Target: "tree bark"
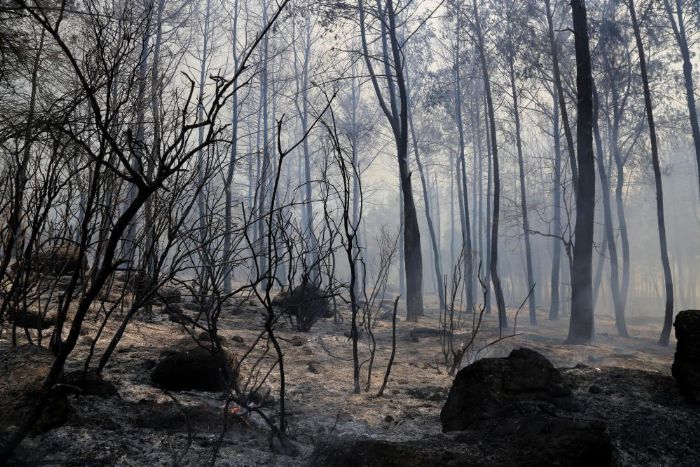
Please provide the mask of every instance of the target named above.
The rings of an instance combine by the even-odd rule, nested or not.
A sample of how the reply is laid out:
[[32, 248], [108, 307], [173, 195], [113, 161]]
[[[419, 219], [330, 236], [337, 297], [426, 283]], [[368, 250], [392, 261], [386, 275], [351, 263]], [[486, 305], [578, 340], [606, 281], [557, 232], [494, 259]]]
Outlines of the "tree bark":
[[552, 59], [552, 68], [555, 88], [561, 114], [562, 124], [564, 130], [571, 169], [574, 192], [576, 193], [578, 189], [578, 171], [575, 148], [567, 109], [561, 76], [558, 55], [558, 48], [554, 28], [554, 15], [551, 8], [550, 0], [545, 0], [546, 13], [548, 26], [548, 34], [550, 46], [550, 52]]
[[[521, 205], [522, 224], [526, 254], [527, 290], [529, 291], [534, 285], [531, 245], [526, 193], [524, 161], [522, 148], [521, 127], [516, 81], [513, 57], [508, 57], [509, 73], [513, 105], [513, 109], [515, 124], [516, 146], [518, 159]], [[530, 324], [536, 325], [537, 323], [535, 295], [533, 290], [528, 299]]]
[[694, 143], [698, 174], [698, 185], [700, 189], [700, 125], [698, 121], [693, 75], [693, 69], [690, 51], [688, 44], [683, 15], [682, 0], [675, 0], [677, 23], [674, 17], [674, 13], [669, 0], [664, 0], [664, 6], [673, 30], [676, 40], [680, 50], [683, 62], [683, 68], [684, 82], [686, 90], [686, 97], [692, 134]]
[[610, 259], [610, 285], [613, 302], [617, 331], [620, 336], [624, 337], [628, 337], [625, 318], [625, 311], [622, 306], [622, 302], [620, 294], [618, 257], [613, 228], [609, 183], [605, 167], [603, 147], [599, 129], [598, 120], [599, 104], [598, 95], [594, 86], [593, 91], [594, 108], [593, 121], [593, 130], [597, 154], [597, 165], [601, 186], [601, 190], [603, 202], [605, 238]]
[[433, 256], [435, 278], [435, 282], [441, 310], [445, 309], [445, 296], [443, 282], [443, 275], [442, 271], [440, 249], [437, 242], [437, 236], [431, 213], [430, 200], [430, 192], [419, 151], [417, 137], [412, 117], [411, 106], [412, 105], [408, 77], [408, 72], [406, 69], [406, 80], [408, 108], [409, 126], [412, 140], [412, 144], [422, 186], [426, 220], [428, 226]]
[[383, 50], [385, 70], [389, 100], [387, 104], [374, 69], [369, 51], [366, 31], [364, 6], [362, 0], [358, 0], [360, 26], [363, 54], [379, 104], [391, 127], [396, 145], [403, 207], [403, 232], [405, 269], [407, 293], [407, 320], [416, 322], [423, 313], [422, 280], [422, 257], [419, 228], [411, 181], [411, 173], [408, 160], [408, 102], [404, 74], [403, 58], [397, 34], [396, 14], [392, 0], [387, 0], [383, 9], [378, 1], [378, 16], [381, 21], [381, 41]]
[[464, 279], [467, 301], [467, 310], [471, 312], [474, 308], [473, 270], [472, 241], [469, 208], [468, 188], [467, 184], [465, 146], [464, 128], [462, 115], [461, 76], [460, 70], [459, 47], [460, 40], [459, 33], [461, 29], [461, 16], [458, 11], [457, 26], [457, 33], [456, 48], [454, 60], [454, 75], [455, 97], [454, 116], [457, 127], [459, 139], [459, 149], [457, 169], [461, 176], [458, 182], [462, 186], [460, 203], [462, 219], [462, 237], [464, 261]]
[[575, 241], [573, 250], [571, 319], [567, 341], [572, 344], [589, 344], [594, 336], [594, 313], [592, 301], [592, 261], [595, 203], [595, 175], [592, 128], [593, 121], [592, 74], [585, 0], [572, 0], [571, 4], [574, 29], [577, 72], [577, 96], [578, 104], [577, 127], [577, 158], [579, 174], [576, 201]]
[[[553, 217], [554, 231], [556, 235], [561, 235], [561, 146], [559, 112], [557, 101], [557, 92], [554, 88], [553, 97], [553, 117], [552, 121], [553, 127], [554, 151], [554, 172], [553, 203], [554, 215]], [[550, 278], [550, 288], [551, 292], [549, 314], [549, 320], [558, 320], [560, 307], [560, 282], [561, 260], [561, 240], [556, 237], [553, 241], [553, 253], [552, 266]]]
[[665, 315], [664, 324], [659, 343], [664, 346], [668, 345], [672, 326], [674, 298], [673, 283], [667, 247], [662, 179], [659, 159], [657, 138], [645, 54], [639, 24], [637, 18], [634, 0], [626, 0], [629, 9], [639, 57], [640, 72], [642, 80], [645, 106], [647, 118], [651, 150], [654, 177], [656, 192], [657, 218], [661, 260], [664, 274], [665, 292]]
[[491, 278], [496, 296], [499, 319], [499, 329], [508, 328], [508, 323], [501, 281], [498, 272], [498, 241], [500, 206], [500, 178], [495, 113], [491, 90], [490, 78], [489, 74], [483, 33], [478, 9], [477, 0], [473, 0], [475, 30], [477, 38], [482, 74], [485, 90], [488, 114], [489, 114], [490, 131], [493, 160], [493, 217], [491, 227], [491, 233], [492, 241], [490, 255], [490, 266]]
[[[225, 194], [225, 226], [223, 252], [224, 264], [223, 285], [225, 293], [230, 293], [232, 289], [232, 268], [230, 264], [232, 252], [233, 238], [232, 240], [233, 217], [232, 213], [233, 203], [232, 183], [238, 156], [237, 150], [239, 110], [238, 99], [238, 94], [233, 92], [232, 101], [231, 126], [232, 135], [229, 162], [224, 186]], [[232, 52], [235, 71], [239, 66], [239, 60], [237, 46], [239, 2], [235, 0], [232, 29]], [[237, 87], [237, 82], [234, 82], [234, 88]]]

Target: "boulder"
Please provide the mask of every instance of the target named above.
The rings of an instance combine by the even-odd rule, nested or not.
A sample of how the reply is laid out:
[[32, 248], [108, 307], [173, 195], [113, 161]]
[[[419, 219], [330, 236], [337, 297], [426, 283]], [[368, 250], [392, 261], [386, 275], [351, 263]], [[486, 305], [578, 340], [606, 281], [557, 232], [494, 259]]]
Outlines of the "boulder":
[[502, 465], [515, 466], [606, 466], [612, 463], [612, 445], [603, 425], [586, 422], [575, 422], [567, 419], [515, 418], [504, 424], [495, 424], [487, 430], [460, 433], [456, 436], [433, 436], [404, 441], [391, 441], [374, 439], [338, 438], [317, 445], [307, 465], [330, 467], [409, 467]]
[[179, 289], [175, 287], [169, 286], [163, 286], [156, 292], [156, 296], [159, 301], [166, 305], [182, 304], [182, 295]]
[[443, 450], [436, 446], [432, 448], [425, 446], [419, 441], [413, 442], [393, 442], [384, 440], [366, 439], [354, 439], [350, 438], [328, 441], [317, 445], [307, 464], [312, 467], [426, 467], [435, 465], [446, 466], [456, 466], [467, 465], [467, 458], [457, 449], [451, 449]]
[[88, 396], [96, 396], [102, 398], [109, 398], [119, 396], [115, 385], [107, 380], [104, 380], [102, 376], [93, 371], [84, 372], [76, 370], [67, 372], [60, 378], [59, 382], [67, 392], [75, 392], [79, 395]]
[[677, 343], [672, 370], [672, 374], [681, 393], [689, 403], [700, 403], [700, 310], [686, 310], [678, 313], [674, 324]]
[[56, 323], [57, 317], [57, 312], [54, 310], [50, 310], [46, 313], [42, 310], [34, 308], [23, 308], [19, 310], [12, 310], [8, 315], [10, 319], [14, 322], [17, 327], [41, 330], [52, 327]]
[[70, 242], [58, 245], [54, 245], [46, 248], [36, 254], [30, 266], [35, 271], [56, 276], [63, 276], [70, 275], [77, 271], [85, 273], [89, 268], [85, 255], [80, 261], [79, 248], [79, 244]]
[[295, 317], [297, 330], [304, 332], [308, 332], [317, 321], [322, 318], [329, 318], [333, 316], [333, 311], [325, 294], [316, 286], [305, 281], [290, 291], [282, 292], [275, 296], [272, 301], [272, 305], [288, 315]]
[[143, 270], [139, 270], [128, 274], [125, 278], [126, 289], [138, 297], [141, 297], [151, 290], [153, 282], [151, 277]]
[[[221, 368], [221, 356], [205, 342], [198, 343], [189, 337], [162, 353], [160, 361], [155, 365], [151, 373], [151, 382], [154, 386], [173, 391], [191, 390], [215, 392], [224, 390], [226, 386], [235, 375], [229, 377], [229, 382]], [[224, 349], [224, 358], [232, 369], [236, 367], [236, 358]]]
[[524, 408], [541, 404], [560, 405], [571, 404], [571, 392], [564, 384], [560, 373], [544, 356], [530, 349], [521, 348], [512, 351], [507, 358], [486, 358], [478, 361], [459, 371], [456, 377], [440, 416], [443, 431], [464, 430], [481, 421], [510, 416], [521, 413]]
[[[25, 420], [39, 399], [43, 382], [49, 372], [54, 359], [52, 354], [47, 349], [32, 345], [23, 345], [0, 355], [0, 433], [12, 426], [17, 426]], [[67, 422], [73, 411], [66, 395], [58, 391], [51, 392], [47, 405], [33, 430], [37, 432], [44, 432], [62, 425]]]

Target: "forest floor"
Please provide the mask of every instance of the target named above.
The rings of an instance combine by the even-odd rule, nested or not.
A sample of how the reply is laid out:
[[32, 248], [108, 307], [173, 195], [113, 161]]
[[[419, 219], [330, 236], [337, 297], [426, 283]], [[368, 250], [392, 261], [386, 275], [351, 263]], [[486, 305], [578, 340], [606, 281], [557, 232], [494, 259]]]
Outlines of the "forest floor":
[[[280, 322], [278, 333], [284, 354], [287, 391], [286, 402], [289, 431], [300, 453], [295, 458], [276, 454], [270, 448], [269, 431], [259, 415], [228, 417], [229, 428], [220, 445], [215, 465], [303, 465], [317, 443], [336, 437], [366, 437], [402, 441], [440, 434], [440, 413], [453, 379], [446, 372], [441, 346], [440, 329], [437, 305], [419, 323], [397, 322], [397, 355], [384, 397], [377, 397], [391, 349], [391, 321], [379, 321], [375, 330], [377, 350], [370, 392], [352, 393], [351, 343], [347, 337], [349, 317], [343, 312], [343, 323], [323, 318], [307, 333], [294, 332], [287, 323]], [[150, 372], [162, 351], [187, 334], [164, 314], [156, 313], [153, 318], [133, 320], [105, 371], [105, 379], [116, 385], [118, 397], [70, 396], [71, 414], [64, 425], [26, 438], [14, 457], [17, 464], [200, 465], [209, 463], [222, 427], [223, 394], [192, 391], [167, 393], [150, 385]], [[686, 435], [692, 439], [700, 426], [700, 413], [681, 402], [669, 373], [676, 341], [666, 348], [657, 344], [661, 319], [628, 318], [630, 338], [617, 337], [612, 317], [597, 316], [597, 339], [592, 345], [576, 346], [564, 345], [569, 318], [549, 321], [544, 310], [538, 313], [539, 325], [531, 326], [524, 310], [518, 317], [514, 336], [487, 346], [499, 337], [495, 315], [486, 315], [473, 348], [482, 350], [469, 358], [505, 356], [514, 348], [525, 346], [539, 351], [564, 372], [566, 380], [585, 403], [585, 414], [607, 419], [614, 410], [618, 430], [625, 431], [619, 411], [632, 412], [642, 431], [632, 444], [616, 440], [618, 464], [640, 463], [681, 464], [700, 459], [699, 448], [683, 445]], [[260, 308], [248, 305], [222, 315], [219, 328], [226, 349], [241, 356], [259, 334], [263, 317]], [[68, 369], [78, 369], [88, 353], [90, 339], [82, 338], [68, 364]], [[278, 372], [275, 367], [265, 385], [272, 389], [271, 406], [266, 412], [274, 416], [277, 399]], [[687, 419], [681, 433], [658, 434], [669, 427], [649, 426]], [[0, 373], [3, 356], [9, 352], [8, 331], [0, 336]], [[638, 372], [611, 377], [603, 370], [612, 367]], [[655, 435], [658, 443], [640, 454], [634, 451]], [[105, 334], [110, 335], [120, 323], [117, 317], [109, 321]], [[466, 315], [467, 329], [456, 337], [467, 341], [472, 315]], [[41, 369], [27, 368], [28, 377], [40, 378]], [[267, 356], [260, 367], [265, 373], [274, 360]], [[87, 335], [94, 336], [97, 323], [89, 322]], [[9, 428], [0, 415], [0, 434]], [[104, 339], [97, 343], [97, 356], [105, 346]], [[366, 356], [368, 347], [364, 343], [359, 349]], [[514, 322], [515, 310], [510, 310], [510, 324]], [[366, 365], [361, 373], [366, 380]]]

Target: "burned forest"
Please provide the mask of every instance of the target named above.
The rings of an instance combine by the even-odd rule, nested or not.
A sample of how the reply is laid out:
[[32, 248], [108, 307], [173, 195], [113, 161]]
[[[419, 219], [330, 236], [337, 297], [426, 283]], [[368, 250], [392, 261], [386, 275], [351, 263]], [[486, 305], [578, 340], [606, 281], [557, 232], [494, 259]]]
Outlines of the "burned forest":
[[685, 0], [0, 0], [0, 465], [235, 466], [693, 466], [700, 465], [700, 84], [700, 1]]

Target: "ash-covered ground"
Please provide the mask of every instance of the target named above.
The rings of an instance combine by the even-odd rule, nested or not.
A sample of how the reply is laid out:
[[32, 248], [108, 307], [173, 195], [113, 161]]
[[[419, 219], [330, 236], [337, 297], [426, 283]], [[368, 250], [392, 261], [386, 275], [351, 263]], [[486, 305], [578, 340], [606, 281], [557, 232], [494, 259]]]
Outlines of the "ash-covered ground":
[[[271, 432], [262, 417], [230, 405], [224, 418], [226, 396], [222, 393], [197, 391], [166, 392], [151, 385], [150, 374], [164, 351], [190, 335], [156, 308], [153, 316], [134, 319], [104, 372], [104, 379], [116, 388], [116, 395], [104, 397], [72, 393], [67, 396], [68, 407], [59, 409], [68, 416], [35, 431], [21, 445], [12, 461], [17, 464], [65, 465], [208, 465], [307, 465], [316, 446], [340, 439], [371, 439], [407, 442], [441, 436], [440, 412], [453, 380], [444, 364], [439, 315], [435, 308], [417, 324], [398, 320], [396, 357], [384, 396], [377, 397], [391, 349], [391, 320], [378, 320], [374, 331], [377, 349], [369, 391], [352, 394], [352, 358], [347, 309], [334, 319], [322, 319], [307, 333], [294, 331], [286, 321], [280, 320], [276, 329], [284, 354], [288, 432], [298, 452], [295, 456], [282, 455], [271, 444]], [[568, 319], [548, 320], [542, 310], [538, 326], [530, 326], [526, 316], [518, 316], [516, 328], [507, 330], [512, 336], [488, 345], [499, 338], [496, 317], [487, 314], [464, 364], [480, 358], [507, 356], [513, 348], [526, 347], [539, 351], [560, 369], [579, 406], [574, 416], [584, 420], [603, 420], [614, 447], [615, 465], [700, 465], [700, 445], [695, 438], [700, 431], [700, 410], [681, 399], [671, 374], [675, 340], [667, 348], [656, 344], [659, 320], [629, 316], [630, 339], [616, 337], [612, 317], [597, 316], [597, 340], [590, 346], [564, 345]], [[27, 352], [31, 357], [10, 351], [10, 332], [3, 332], [0, 342], [0, 393], [3, 405], [25, 388], [39, 385], [52, 359], [44, 352]], [[218, 327], [225, 348], [235, 356], [244, 355], [261, 332], [263, 310], [247, 302], [224, 311]], [[241, 367], [240, 379], [262, 379], [272, 369], [262, 387], [261, 411], [275, 421], [279, 400], [279, 376], [272, 352], [260, 343]], [[65, 371], [80, 370], [100, 322], [86, 322], [84, 334]], [[474, 316], [464, 315], [464, 328], [455, 335], [456, 342], [468, 342]], [[110, 319], [102, 335], [110, 335], [119, 326], [119, 316]], [[482, 449], [477, 458], [465, 459], [465, 464], [490, 464]], [[13, 421], [0, 414], [0, 427], [6, 435], [13, 427]], [[362, 336], [360, 350], [364, 360], [367, 355], [367, 336]], [[98, 356], [107, 344], [99, 339], [95, 351]], [[367, 364], [362, 367], [363, 391], [366, 385]], [[515, 310], [511, 310], [510, 323], [515, 321]], [[228, 429], [221, 436], [225, 417]]]

